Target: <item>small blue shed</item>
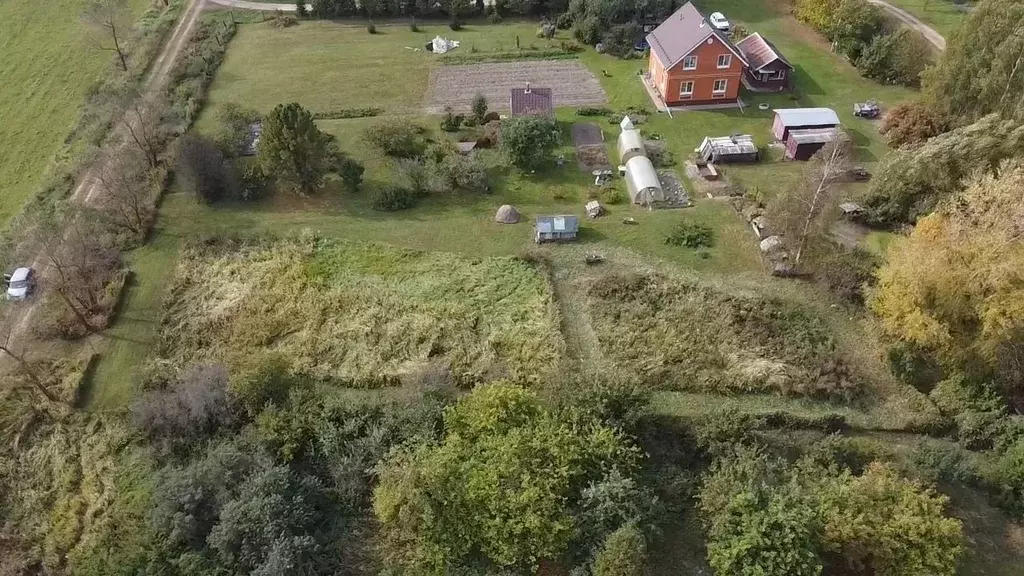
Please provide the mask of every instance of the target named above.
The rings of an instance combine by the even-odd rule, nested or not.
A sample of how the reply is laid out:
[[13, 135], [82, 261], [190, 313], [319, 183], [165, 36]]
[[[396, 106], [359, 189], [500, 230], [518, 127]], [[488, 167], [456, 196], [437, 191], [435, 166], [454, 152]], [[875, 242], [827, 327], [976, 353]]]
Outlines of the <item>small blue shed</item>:
[[537, 216], [535, 224], [535, 243], [575, 240], [577, 236], [579, 227], [578, 217], [574, 215], [554, 215], [550, 216]]

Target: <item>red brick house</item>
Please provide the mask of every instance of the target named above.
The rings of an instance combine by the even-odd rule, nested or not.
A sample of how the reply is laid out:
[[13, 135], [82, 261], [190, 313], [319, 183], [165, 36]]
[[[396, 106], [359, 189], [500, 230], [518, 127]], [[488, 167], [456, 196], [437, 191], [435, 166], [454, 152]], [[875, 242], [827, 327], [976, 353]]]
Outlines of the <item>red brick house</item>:
[[736, 103], [747, 60], [723, 33], [715, 29], [691, 3], [687, 2], [646, 37], [651, 48], [648, 72], [650, 81], [666, 104], [671, 105]]

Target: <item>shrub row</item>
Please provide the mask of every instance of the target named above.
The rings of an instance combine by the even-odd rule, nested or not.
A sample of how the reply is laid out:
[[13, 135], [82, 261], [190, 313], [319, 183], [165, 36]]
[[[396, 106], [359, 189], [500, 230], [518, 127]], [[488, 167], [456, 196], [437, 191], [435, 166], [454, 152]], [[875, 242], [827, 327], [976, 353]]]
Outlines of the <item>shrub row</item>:
[[546, 50], [525, 50], [517, 52], [485, 53], [459, 53], [443, 56], [441, 60], [448, 64], [461, 64], [530, 60], [574, 59], [578, 57], [578, 53], [566, 51], [562, 49], [550, 49]]
[[340, 119], [349, 119], [371, 117], [380, 116], [385, 110], [378, 107], [365, 107], [363, 108], [351, 108], [331, 109], [324, 111], [312, 112], [313, 118], [317, 120]]

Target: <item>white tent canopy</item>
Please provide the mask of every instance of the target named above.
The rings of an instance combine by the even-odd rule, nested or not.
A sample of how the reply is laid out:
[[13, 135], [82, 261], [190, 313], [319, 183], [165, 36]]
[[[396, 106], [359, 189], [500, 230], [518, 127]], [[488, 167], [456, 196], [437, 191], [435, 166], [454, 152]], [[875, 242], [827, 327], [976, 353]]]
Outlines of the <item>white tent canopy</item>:
[[638, 204], [648, 204], [665, 200], [665, 194], [653, 165], [647, 157], [641, 155], [630, 158], [625, 165], [625, 178], [631, 202]]

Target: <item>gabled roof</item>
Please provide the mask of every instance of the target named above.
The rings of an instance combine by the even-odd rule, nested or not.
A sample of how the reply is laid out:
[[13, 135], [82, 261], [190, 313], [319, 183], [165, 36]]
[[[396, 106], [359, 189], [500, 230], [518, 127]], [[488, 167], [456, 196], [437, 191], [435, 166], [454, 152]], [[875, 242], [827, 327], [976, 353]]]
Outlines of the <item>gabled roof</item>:
[[776, 109], [775, 113], [781, 120], [783, 125], [791, 127], [808, 126], [831, 126], [841, 124], [837, 115], [831, 108], [792, 108], [790, 109]]
[[761, 36], [758, 32], [755, 33], [745, 38], [736, 44], [737, 49], [741, 51], [746, 58], [750, 68], [756, 71], [777, 60], [785, 64], [788, 68], [793, 69], [793, 67], [771, 42]]
[[524, 88], [513, 88], [510, 92], [510, 108], [512, 116], [533, 115], [542, 115], [549, 116], [553, 115], [553, 97], [551, 88], [535, 88], [528, 87]]
[[742, 53], [733, 45], [729, 39], [711, 25], [691, 2], [687, 2], [646, 37], [654, 53], [666, 68], [672, 67], [688, 55], [709, 38], [714, 37], [733, 52], [743, 64], [748, 64]]

